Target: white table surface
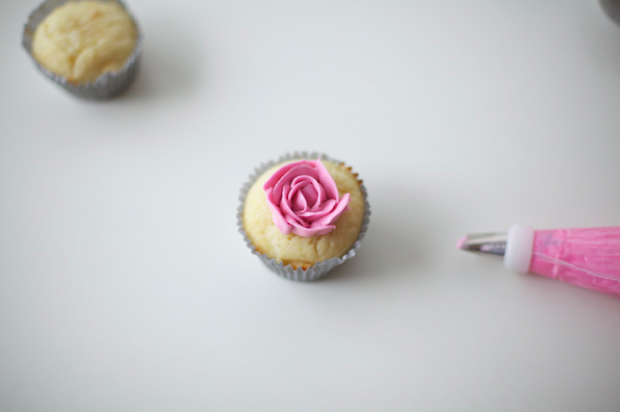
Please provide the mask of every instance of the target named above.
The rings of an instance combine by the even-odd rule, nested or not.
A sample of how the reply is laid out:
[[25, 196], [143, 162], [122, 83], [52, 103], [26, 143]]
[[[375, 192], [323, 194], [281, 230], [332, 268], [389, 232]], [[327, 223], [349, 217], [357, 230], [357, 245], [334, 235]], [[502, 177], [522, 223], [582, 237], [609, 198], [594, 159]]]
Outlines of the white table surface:
[[[41, 76], [20, 46], [21, 27], [36, 1], [0, 2], [0, 292], [0, 408], [3, 412], [166, 411], [620, 411], [620, 300], [539, 277], [507, 273], [500, 261], [456, 251], [454, 242], [465, 233], [506, 229], [515, 222], [546, 228], [620, 225], [620, 29], [605, 18], [596, 0], [516, 1], [167, 1], [131, 0], [129, 4], [146, 34], [143, 69], [131, 91], [109, 103], [77, 100]], [[238, 189], [255, 166], [292, 150], [316, 150], [347, 161], [366, 182], [372, 209], [370, 228], [358, 256], [321, 281], [305, 285], [280, 278], [268, 271], [246, 248], [235, 226]]]

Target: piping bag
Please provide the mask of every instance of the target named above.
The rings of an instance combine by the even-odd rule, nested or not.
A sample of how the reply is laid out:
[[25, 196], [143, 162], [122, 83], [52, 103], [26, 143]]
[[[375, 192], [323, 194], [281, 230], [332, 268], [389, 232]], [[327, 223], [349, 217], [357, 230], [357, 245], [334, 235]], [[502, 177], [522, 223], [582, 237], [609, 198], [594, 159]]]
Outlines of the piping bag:
[[558, 280], [592, 290], [620, 297], [620, 227], [610, 227], [581, 229], [535, 230], [526, 226], [514, 225], [506, 233], [488, 233], [468, 235], [459, 240], [457, 248], [467, 251], [503, 256], [504, 265], [510, 270], [521, 273], [527, 272]]

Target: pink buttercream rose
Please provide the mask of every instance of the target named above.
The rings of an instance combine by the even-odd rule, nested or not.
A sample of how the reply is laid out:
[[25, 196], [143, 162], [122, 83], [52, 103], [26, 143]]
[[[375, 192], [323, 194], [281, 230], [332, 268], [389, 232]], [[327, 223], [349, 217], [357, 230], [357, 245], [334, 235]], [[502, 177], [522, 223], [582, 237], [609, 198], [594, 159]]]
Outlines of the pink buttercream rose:
[[336, 228], [334, 222], [347, 210], [350, 197], [348, 193], [340, 198], [335, 181], [319, 160], [300, 160], [283, 166], [274, 173], [263, 186], [272, 215], [275, 226], [284, 234], [292, 233], [300, 236], [307, 237], [326, 234]]

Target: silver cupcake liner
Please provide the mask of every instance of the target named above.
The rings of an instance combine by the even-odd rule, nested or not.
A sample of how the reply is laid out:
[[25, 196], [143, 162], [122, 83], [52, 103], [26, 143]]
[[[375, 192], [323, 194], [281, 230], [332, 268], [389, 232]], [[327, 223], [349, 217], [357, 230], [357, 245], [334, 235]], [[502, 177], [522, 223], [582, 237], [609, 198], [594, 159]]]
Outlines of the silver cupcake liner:
[[28, 20], [24, 26], [22, 37], [22, 44], [39, 70], [47, 77], [72, 94], [82, 98], [93, 99], [107, 99], [118, 95], [124, 91], [130, 86], [137, 74], [139, 67], [139, 62], [142, 50], [143, 40], [142, 34], [135, 18], [129, 11], [124, 3], [119, 0], [97, 0], [103, 2], [116, 2], [127, 12], [132, 19], [136, 27], [138, 35], [134, 51], [121, 70], [105, 73], [93, 82], [79, 83], [70, 82], [67, 78], [56, 74], [43, 66], [33, 57], [32, 49], [33, 36], [39, 24], [55, 9], [70, 1], [85, 1], [83, 0], [46, 0], [36, 9], [30, 15]]
[[277, 274], [287, 279], [299, 281], [313, 281], [325, 275], [336, 267], [355, 256], [367, 231], [370, 217], [370, 206], [367, 199], [367, 192], [365, 187], [362, 183], [360, 186], [364, 201], [364, 211], [362, 225], [360, 232], [356, 241], [349, 251], [341, 257], [337, 257], [316, 263], [305, 270], [300, 267], [293, 269], [292, 265], [286, 265], [257, 251], [248, 236], [244, 228], [243, 221], [243, 215], [245, 200], [250, 189], [254, 183], [265, 171], [274, 166], [283, 162], [292, 160], [307, 159], [315, 160], [319, 158], [337, 163], [343, 163], [324, 154], [303, 152], [286, 153], [275, 161], [264, 163], [257, 167], [249, 177], [249, 181], [242, 186], [239, 198], [241, 204], [238, 208], [237, 219], [238, 230], [243, 236], [245, 243], [258, 258], [270, 269]]

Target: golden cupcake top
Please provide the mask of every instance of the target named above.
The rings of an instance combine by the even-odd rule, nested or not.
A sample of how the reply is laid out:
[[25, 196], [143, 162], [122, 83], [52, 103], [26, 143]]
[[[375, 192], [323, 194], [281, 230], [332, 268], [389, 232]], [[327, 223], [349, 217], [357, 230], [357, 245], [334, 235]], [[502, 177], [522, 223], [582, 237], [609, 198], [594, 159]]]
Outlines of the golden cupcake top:
[[67, 3], [51, 12], [37, 28], [34, 34], [32, 48], [33, 55], [40, 64], [56, 74], [62, 76], [75, 83], [92, 82], [105, 73], [117, 71], [122, 68], [135, 49], [138, 33], [134, 22], [127, 12], [117, 2], [82, 1]]
[[[346, 166], [329, 161], [311, 161], [304, 160], [277, 165], [264, 172], [253, 184], [246, 197], [243, 214], [243, 225], [247, 235], [257, 251], [285, 264], [306, 269], [316, 263], [344, 255], [355, 243], [362, 227], [364, 211], [364, 199], [357, 176]], [[314, 175], [315, 179], [305, 179]]]

